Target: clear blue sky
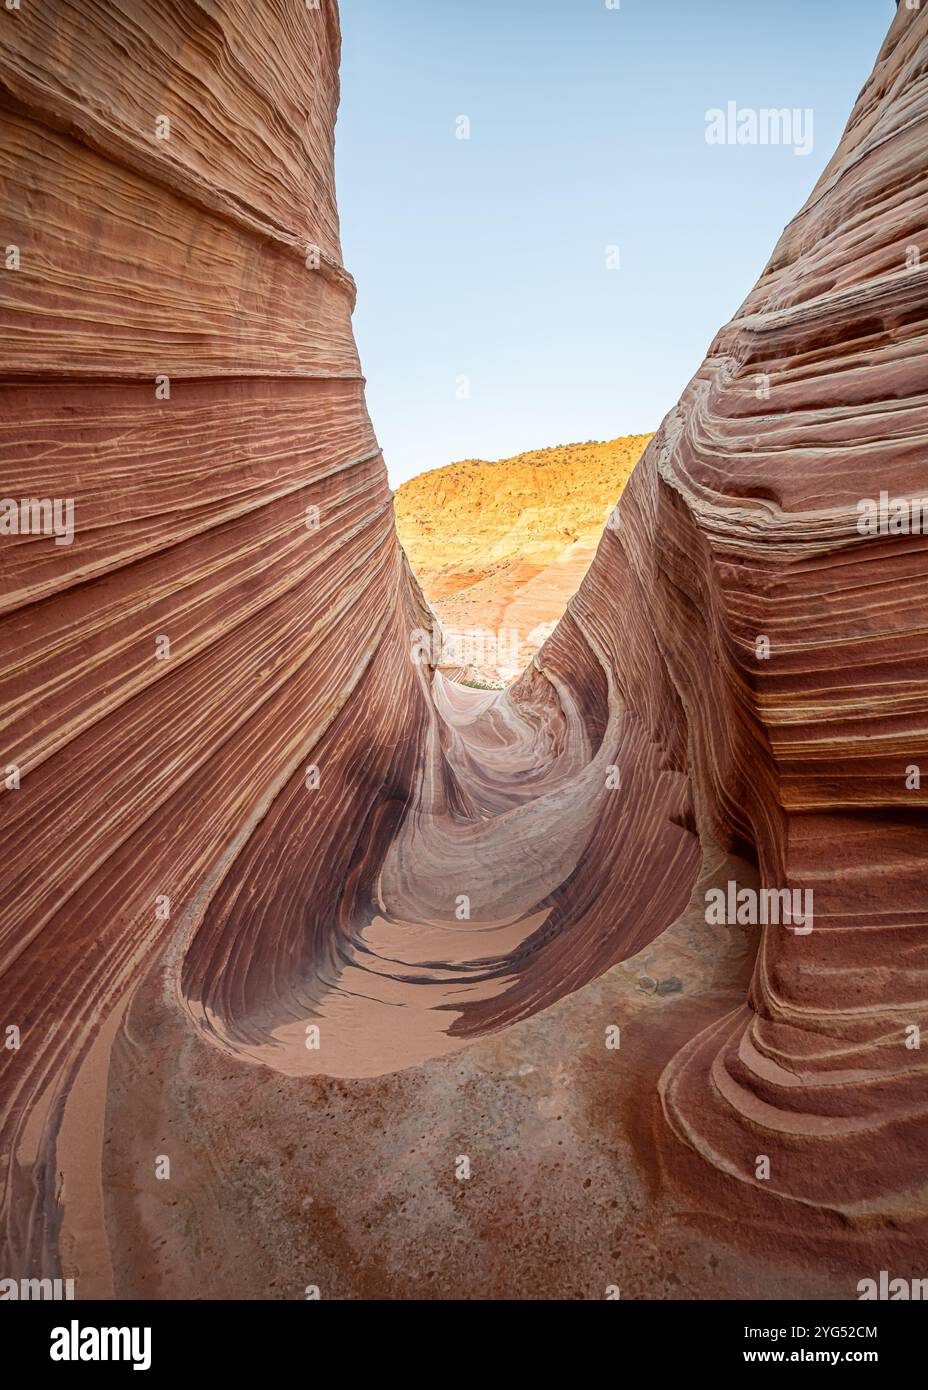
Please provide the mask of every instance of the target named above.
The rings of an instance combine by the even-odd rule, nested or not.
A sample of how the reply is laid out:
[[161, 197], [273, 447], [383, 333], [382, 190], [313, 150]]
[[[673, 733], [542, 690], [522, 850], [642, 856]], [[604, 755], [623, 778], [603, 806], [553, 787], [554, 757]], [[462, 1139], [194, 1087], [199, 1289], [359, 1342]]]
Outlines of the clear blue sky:
[[[782, 228], [800, 207], [832, 153], [894, 13], [893, 0], [628, 0], [612, 11], [603, 0], [342, 0], [342, 103], [337, 127], [336, 170], [345, 263], [359, 283], [355, 325], [372, 417], [394, 485], [419, 472], [465, 457], [499, 458], [537, 447], [655, 429], [698, 366], [715, 332], [734, 312], [760, 273]], [[707, 145], [705, 112], [731, 101], [741, 107], [814, 109], [814, 150], [805, 158], [786, 147]], [[606, 247], [619, 246], [620, 269], [606, 270]], [[471, 119], [471, 139], [454, 136], [461, 114]], [[457, 399], [461, 376], [470, 377], [470, 399]]]

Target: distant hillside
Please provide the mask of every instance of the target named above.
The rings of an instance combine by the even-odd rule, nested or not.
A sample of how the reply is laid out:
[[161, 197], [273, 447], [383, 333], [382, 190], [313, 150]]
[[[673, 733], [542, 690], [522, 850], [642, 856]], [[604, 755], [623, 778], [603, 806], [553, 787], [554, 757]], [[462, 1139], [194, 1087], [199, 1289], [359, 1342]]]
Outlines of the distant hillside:
[[400, 486], [395, 498], [398, 533], [424, 590], [447, 629], [519, 635], [515, 654], [496, 662], [487, 643], [489, 660], [481, 659], [479, 645], [469, 663], [478, 679], [511, 679], [529, 661], [564, 610], [590, 564], [606, 520], [651, 435], [635, 435], [610, 441], [569, 444], [529, 452], [501, 461], [467, 460], [429, 471]]

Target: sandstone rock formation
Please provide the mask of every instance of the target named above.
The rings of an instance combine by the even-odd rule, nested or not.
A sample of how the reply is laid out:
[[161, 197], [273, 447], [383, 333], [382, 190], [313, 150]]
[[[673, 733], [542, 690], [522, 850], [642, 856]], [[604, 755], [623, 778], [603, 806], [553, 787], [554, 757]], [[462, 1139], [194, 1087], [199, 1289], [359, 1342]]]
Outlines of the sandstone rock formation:
[[[861, 534], [859, 501], [925, 495], [928, 12], [900, 7], [838, 150], [761, 277], [638, 464], [578, 595], [523, 678], [502, 695], [462, 689], [410, 652], [430, 615], [397, 540], [384, 466], [367, 416], [350, 322], [354, 287], [340, 260], [332, 162], [339, 40], [336, 6], [50, 1], [3, 14], [0, 45], [4, 243], [19, 250], [0, 277], [4, 494], [74, 503], [74, 543], [8, 528], [0, 539], [3, 609], [0, 979], [3, 1272], [75, 1276], [79, 1295], [300, 1297], [311, 1282], [326, 1296], [598, 1296], [614, 1282], [629, 1296], [855, 1295], [861, 1275], [925, 1273], [926, 1064], [912, 1029], [928, 1024], [928, 825], [919, 776], [928, 764], [928, 545], [922, 532]], [[815, 892], [813, 932], [707, 921], [706, 891], [729, 884]], [[460, 1154], [473, 1157], [474, 1181], [454, 1181]]]
[[440, 619], [445, 634], [444, 653], [449, 667], [462, 666], [475, 680], [504, 683], [522, 672], [549, 636], [590, 565], [607, 519], [651, 435], [645, 435], [538, 450], [501, 461], [467, 460], [425, 473], [401, 485], [395, 494], [396, 532], [428, 600]]

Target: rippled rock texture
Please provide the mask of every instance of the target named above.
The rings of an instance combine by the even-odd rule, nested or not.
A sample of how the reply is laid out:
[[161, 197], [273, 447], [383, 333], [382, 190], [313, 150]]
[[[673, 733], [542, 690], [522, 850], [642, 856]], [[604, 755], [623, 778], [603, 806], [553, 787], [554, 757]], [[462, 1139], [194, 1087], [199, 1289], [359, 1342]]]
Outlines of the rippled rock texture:
[[[860, 500], [927, 496], [928, 11], [900, 8], [839, 149], [748, 298], [645, 453], [560, 624], [524, 677], [504, 695], [462, 689], [427, 664], [432, 618], [398, 544], [384, 466], [367, 415], [350, 321], [355, 287], [341, 264], [332, 169], [339, 37], [335, 5], [50, 2], [4, 13], [0, 47], [4, 269], [1, 278], [3, 493], [73, 502], [74, 536], [2, 535], [2, 1129], [4, 1274], [66, 1272], [85, 1296], [387, 1296], [631, 1296], [856, 1295], [856, 1281], [880, 1269], [924, 1275], [928, 1067], [915, 1030], [928, 1026], [928, 828], [921, 774], [928, 770], [928, 546], [922, 533], [861, 533]], [[707, 921], [706, 891], [729, 884], [814, 892], [814, 930]]]

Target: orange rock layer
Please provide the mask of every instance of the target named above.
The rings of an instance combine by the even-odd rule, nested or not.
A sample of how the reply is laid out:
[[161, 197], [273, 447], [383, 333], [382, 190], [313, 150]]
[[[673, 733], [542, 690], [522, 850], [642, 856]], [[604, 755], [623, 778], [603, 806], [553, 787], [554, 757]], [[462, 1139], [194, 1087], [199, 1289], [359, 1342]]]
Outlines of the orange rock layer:
[[496, 462], [468, 460], [431, 471], [401, 485], [394, 496], [398, 537], [444, 630], [443, 652], [448, 668], [464, 667], [468, 679], [500, 683], [519, 676], [551, 633], [592, 562], [605, 522], [651, 435], [644, 435], [539, 450]]
[[[3, 607], [0, 977], [3, 1272], [74, 1274], [79, 1294], [253, 1292], [246, 1266], [306, 1272], [305, 1217], [253, 1176], [280, 1132], [289, 1182], [317, 1131], [337, 1158], [325, 1207], [346, 1253], [313, 1236], [343, 1294], [371, 1289], [371, 1233], [340, 1174], [365, 1155], [367, 1203], [384, 1212], [376, 1246], [399, 1249], [380, 1185], [421, 1163], [411, 1121], [445, 1136], [436, 1172], [498, 1131], [458, 1133], [466, 1049], [518, 1093], [527, 1037], [549, 1070], [549, 1124], [572, 1103], [556, 1082], [576, 1054], [588, 1058], [583, 1098], [589, 1163], [633, 1141], [651, 1205], [765, 1250], [783, 1291], [815, 1289], [814, 1267], [849, 1290], [876, 1259], [900, 1275], [924, 1265], [928, 1067], [913, 1030], [928, 1026], [928, 806], [915, 768], [928, 769], [928, 544], [923, 533], [861, 534], [860, 500], [924, 496], [928, 407], [928, 12], [900, 8], [837, 152], [749, 296], [642, 457], [567, 613], [520, 681], [504, 693], [465, 690], [415, 656], [430, 615], [397, 540], [390, 491], [367, 413], [350, 325], [354, 286], [340, 263], [332, 161], [339, 39], [335, 5], [50, 2], [5, 14], [0, 43], [4, 242], [20, 252], [0, 278], [4, 488], [9, 497], [73, 500], [73, 544], [42, 534], [0, 536]], [[814, 929], [708, 927], [705, 893], [737, 884], [814, 892]], [[496, 1259], [477, 1291], [512, 1292], [520, 1241], [532, 1239], [535, 1197], [517, 1174], [498, 1190]], [[610, 967], [648, 954], [688, 962], [686, 980], [641, 978], [659, 999], [647, 1022]], [[420, 1218], [434, 1260], [462, 1240], [446, 1194]], [[625, 1068], [603, 1073], [602, 1010], [623, 1032]], [[646, 1254], [637, 1264], [638, 1293], [668, 1292]], [[603, 1256], [583, 1286], [596, 1297], [613, 1278]], [[157, 1156], [175, 1156], [177, 1188], [154, 1180]], [[553, 1223], [541, 1248], [568, 1252], [569, 1232]], [[745, 941], [757, 958], [748, 988], [735, 960]], [[607, 1205], [584, 1250], [617, 1222]], [[551, 1265], [548, 1294], [572, 1284]], [[233, 1242], [222, 1224], [241, 1205]]]

